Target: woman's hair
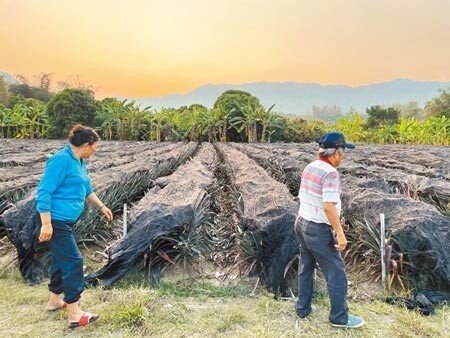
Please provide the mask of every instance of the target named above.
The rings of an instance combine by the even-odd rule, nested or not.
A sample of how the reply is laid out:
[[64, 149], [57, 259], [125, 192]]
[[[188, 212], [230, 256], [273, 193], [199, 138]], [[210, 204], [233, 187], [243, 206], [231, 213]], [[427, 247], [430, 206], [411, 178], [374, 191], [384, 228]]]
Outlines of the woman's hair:
[[70, 143], [73, 145], [78, 147], [87, 142], [90, 146], [91, 145], [96, 142], [98, 142], [100, 138], [99, 137], [97, 133], [91, 128], [80, 125], [82, 124], [78, 124], [73, 127], [69, 133], [68, 138]]

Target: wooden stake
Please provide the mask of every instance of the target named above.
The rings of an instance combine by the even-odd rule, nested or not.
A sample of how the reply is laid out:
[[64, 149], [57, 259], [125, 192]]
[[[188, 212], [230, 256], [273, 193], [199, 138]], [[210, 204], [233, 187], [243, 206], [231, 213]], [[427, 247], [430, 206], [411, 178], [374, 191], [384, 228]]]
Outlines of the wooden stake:
[[123, 209], [123, 237], [125, 237], [127, 233], [127, 205], [125, 202]]
[[381, 269], [381, 276], [382, 284], [383, 288], [386, 288], [386, 272], [385, 251], [385, 216], [384, 214], [380, 214], [380, 239]]

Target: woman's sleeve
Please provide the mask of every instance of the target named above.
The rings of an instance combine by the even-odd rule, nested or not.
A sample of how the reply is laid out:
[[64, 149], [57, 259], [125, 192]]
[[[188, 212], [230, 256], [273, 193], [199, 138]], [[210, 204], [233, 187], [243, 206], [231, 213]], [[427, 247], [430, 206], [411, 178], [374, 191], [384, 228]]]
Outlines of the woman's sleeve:
[[60, 186], [66, 176], [68, 163], [64, 157], [55, 157], [49, 159], [46, 164], [44, 172], [37, 190], [36, 203], [36, 208], [39, 213], [47, 212], [51, 212], [51, 201], [53, 192]]
[[87, 197], [93, 192], [93, 188], [91, 184], [91, 179], [88, 171], [86, 166], [85, 165], [84, 169], [88, 178], [88, 180], [85, 186], [86, 192], [85, 198], [86, 197]]

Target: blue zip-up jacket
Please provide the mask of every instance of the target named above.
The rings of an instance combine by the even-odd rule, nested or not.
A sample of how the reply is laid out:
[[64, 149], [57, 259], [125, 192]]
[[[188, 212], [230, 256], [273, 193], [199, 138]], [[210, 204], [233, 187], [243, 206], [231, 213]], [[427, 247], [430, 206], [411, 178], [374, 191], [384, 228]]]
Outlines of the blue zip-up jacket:
[[50, 212], [52, 220], [56, 220], [72, 222], [76, 221], [83, 211], [86, 197], [90, 195], [93, 191], [84, 159], [79, 160], [72, 151], [70, 145], [66, 145], [63, 149], [58, 152], [48, 159], [43, 176], [37, 189], [36, 204], [36, 208], [39, 213]]

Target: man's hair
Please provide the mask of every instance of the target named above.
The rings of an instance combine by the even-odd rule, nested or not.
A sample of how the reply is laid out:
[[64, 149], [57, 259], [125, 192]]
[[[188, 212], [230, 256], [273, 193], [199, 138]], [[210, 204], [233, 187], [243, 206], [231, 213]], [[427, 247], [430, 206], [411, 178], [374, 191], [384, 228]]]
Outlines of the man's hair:
[[338, 147], [340, 148], [329, 148], [325, 149], [321, 148], [319, 150], [319, 156], [328, 158], [330, 157], [337, 152], [344, 152], [344, 148]]

